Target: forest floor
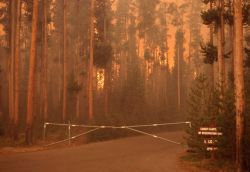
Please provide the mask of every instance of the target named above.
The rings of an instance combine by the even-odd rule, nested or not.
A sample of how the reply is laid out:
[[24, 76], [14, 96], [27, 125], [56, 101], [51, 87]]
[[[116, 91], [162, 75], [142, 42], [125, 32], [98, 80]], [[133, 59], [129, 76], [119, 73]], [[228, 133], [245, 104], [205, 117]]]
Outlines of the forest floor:
[[180, 159], [181, 159], [181, 163], [188, 171], [193, 172], [234, 172], [235, 170], [233, 165], [234, 163], [227, 160], [221, 159], [213, 159], [201, 157], [200, 155], [193, 153], [186, 153], [182, 155]]
[[[167, 142], [147, 136], [139, 136], [135, 137], [132, 137], [88, 144], [60, 149], [51, 149], [42, 151], [38, 148], [33, 150], [35, 152], [15, 153], [9, 153], [7, 152], [0, 154], [0, 171], [13, 172], [32, 172], [34, 171], [39, 172], [50, 171], [57, 172], [72, 171], [76, 172], [80, 171], [91, 172], [161, 172], [188, 172], [188, 171], [181, 161], [179, 156], [183, 155], [186, 149], [184, 146]], [[176, 132], [167, 132], [159, 135], [172, 140], [179, 142], [183, 141], [184, 132], [174, 131]]]

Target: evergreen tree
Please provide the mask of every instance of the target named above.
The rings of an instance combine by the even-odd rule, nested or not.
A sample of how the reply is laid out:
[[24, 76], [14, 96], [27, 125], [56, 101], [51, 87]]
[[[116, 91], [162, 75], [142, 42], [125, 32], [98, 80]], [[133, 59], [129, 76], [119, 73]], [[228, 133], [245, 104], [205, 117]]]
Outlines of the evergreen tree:
[[189, 107], [188, 111], [187, 118], [191, 123], [191, 127], [187, 130], [188, 135], [187, 140], [188, 145], [191, 150], [202, 154], [207, 154], [206, 149], [206, 144], [205, 146], [203, 140], [202, 136], [198, 135], [198, 132], [201, 127], [207, 127], [211, 126], [212, 121], [214, 121], [214, 116], [213, 111], [210, 109], [215, 107], [211, 106], [210, 98], [213, 93], [210, 89], [208, 80], [207, 79], [204, 74], [201, 74], [197, 76], [197, 77], [194, 81], [191, 88], [188, 99], [188, 103]]

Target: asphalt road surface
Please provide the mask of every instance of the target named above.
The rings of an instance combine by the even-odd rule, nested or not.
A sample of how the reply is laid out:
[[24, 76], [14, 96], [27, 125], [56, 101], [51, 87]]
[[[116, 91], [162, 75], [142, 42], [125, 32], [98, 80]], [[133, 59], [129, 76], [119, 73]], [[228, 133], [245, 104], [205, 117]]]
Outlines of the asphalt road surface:
[[[186, 149], [182, 146], [178, 145], [147, 136], [139, 136], [137, 137], [133, 137], [103, 142], [89, 144], [81, 146], [61, 149], [45, 150], [46, 151], [24, 153], [8, 154], [4, 154], [0, 155], [0, 172], [187, 172], [179, 166], [179, 157]], [[183, 132], [168, 132], [160, 135], [172, 140], [179, 141], [183, 140]]]

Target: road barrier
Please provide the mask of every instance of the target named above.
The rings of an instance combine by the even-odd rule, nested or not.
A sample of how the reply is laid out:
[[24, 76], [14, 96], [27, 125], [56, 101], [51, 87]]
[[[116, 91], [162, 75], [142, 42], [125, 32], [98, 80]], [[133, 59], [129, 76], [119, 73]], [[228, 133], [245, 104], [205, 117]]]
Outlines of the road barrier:
[[[71, 144], [71, 140], [75, 139], [79, 137], [98, 130], [101, 129], [125, 129], [138, 133], [152, 137], [158, 139], [175, 144], [181, 145], [181, 143], [159, 136], [146, 132], [139, 130], [138, 129], [138, 128], [149, 127], [170, 126], [168, 125], [179, 125], [188, 124], [190, 128], [191, 126], [191, 122], [187, 121], [186, 122], [182, 122], [166, 123], [155, 124], [139, 125], [121, 126], [114, 126], [96, 125], [84, 125], [72, 124], [69, 122], [68, 124], [64, 123], [54, 123], [46, 122], [44, 123], [43, 132], [43, 138], [45, 143], [46, 137], [46, 132], [47, 126], [51, 125], [54, 126], [63, 126], [68, 128], [68, 138], [66, 139], [55, 142], [45, 145], [47, 148], [47, 146], [51, 146], [57, 144], [68, 141], [69, 146]], [[86, 128], [90, 129], [90, 130], [74, 136], [71, 136], [71, 128], [73, 127], [77, 127]]]

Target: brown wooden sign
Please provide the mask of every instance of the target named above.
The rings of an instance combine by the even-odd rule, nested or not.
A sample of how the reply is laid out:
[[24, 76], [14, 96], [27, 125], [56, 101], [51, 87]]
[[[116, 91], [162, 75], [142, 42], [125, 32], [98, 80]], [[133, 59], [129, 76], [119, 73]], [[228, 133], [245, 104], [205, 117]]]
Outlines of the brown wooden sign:
[[216, 139], [218, 136], [222, 136], [223, 134], [222, 132], [218, 131], [219, 130], [215, 127], [201, 127], [198, 132], [198, 135], [200, 135], [204, 137], [203, 143], [207, 146], [206, 149], [208, 151], [214, 151], [218, 150], [218, 147], [216, 146], [218, 142], [218, 140]]

